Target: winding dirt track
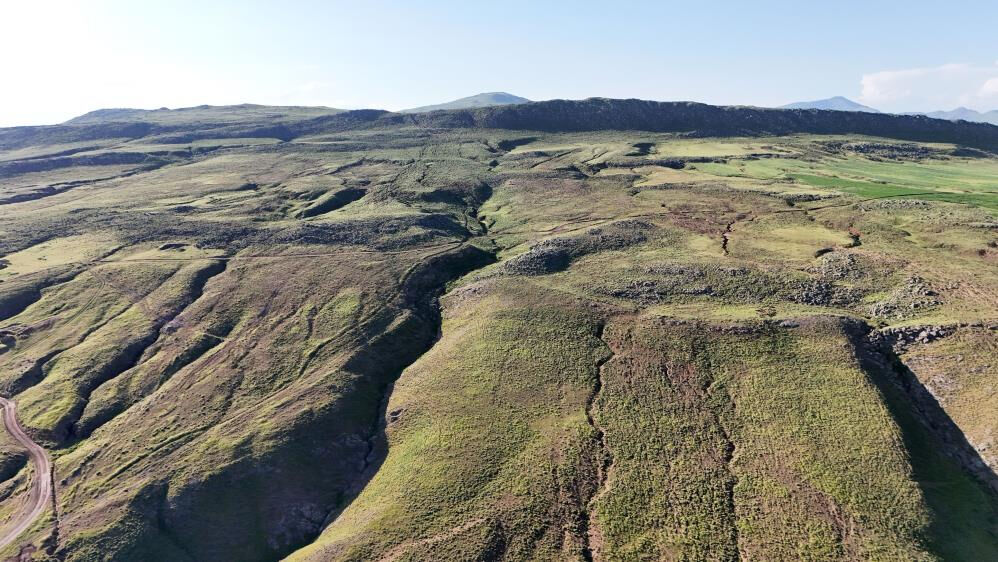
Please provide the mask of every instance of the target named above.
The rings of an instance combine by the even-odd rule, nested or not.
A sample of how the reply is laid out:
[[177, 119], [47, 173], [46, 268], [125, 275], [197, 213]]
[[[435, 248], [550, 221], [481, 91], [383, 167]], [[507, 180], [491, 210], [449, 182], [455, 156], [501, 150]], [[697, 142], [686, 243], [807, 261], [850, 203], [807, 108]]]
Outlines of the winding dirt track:
[[15, 403], [5, 398], [0, 397], [0, 406], [3, 410], [3, 423], [8, 433], [27, 450], [30, 458], [34, 465], [35, 474], [30, 493], [28, 507], [0, 537], [0, 549], [4, 548], [17, 539], [47, 508], [52, 496], [51, 462], [46, 451], [29, 437], [24, 431], [17, 420]]

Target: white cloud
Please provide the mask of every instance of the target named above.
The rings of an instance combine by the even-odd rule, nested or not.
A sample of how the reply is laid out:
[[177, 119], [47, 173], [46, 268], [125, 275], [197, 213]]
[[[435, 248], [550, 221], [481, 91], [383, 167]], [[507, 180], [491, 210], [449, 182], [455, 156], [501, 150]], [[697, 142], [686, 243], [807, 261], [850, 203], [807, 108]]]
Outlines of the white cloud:
[[998, 97], [998, 78], [991, 78], [984, 83], [979, 91], [979, 95], [986, 98], [993, 97]]
[[959, 106], [965, 106], [980, 110], [998, 109], [998, 61], [994, 65], [948, 64], [940, 66], [884, 71], [864, 75], [861, 80], [862, 93], [859, 99], [861, 103], [891, 111], [914, 111], [947, 110]]

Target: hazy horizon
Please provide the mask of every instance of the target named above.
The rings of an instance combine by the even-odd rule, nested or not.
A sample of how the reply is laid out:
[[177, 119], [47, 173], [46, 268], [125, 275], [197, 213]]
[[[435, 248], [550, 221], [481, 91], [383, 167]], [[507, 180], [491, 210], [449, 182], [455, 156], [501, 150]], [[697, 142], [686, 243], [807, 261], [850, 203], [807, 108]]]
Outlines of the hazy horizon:
[[834, 13], [789, 2], [764, 2], [748, 6], [718, 2], [700, 6], [666, 3], [639, 9], [609, 11], [592, 2], [535, 5], [514, 1], [497, 10], [444, 1], [421, 9], [394, 3], [297, 2], [291, 9], [266, 2], [135, 4], [108, 0], [86, 4], [8, 5], [3, 10], [10, 29], [0, 38], [5, 53], [15, 53], [4, 69], [8, 86], [0, 99], [0, 126], [54, 124], [100, 108], [124, 107], [147, 109], [247, 103], [397, 110], [444, 102], [482, 92], [502, 91], [534, 100], [609, 97], [772, 107], [794, 102], [841, 96], [889, 112], [949, 110], [961, 106], [983, 111], [998, 109], [998, 38], [989, 30], [998, 8], [985, 2], [965, 2], [929, 19], [912, 3], [891, 6], [841, 2]]

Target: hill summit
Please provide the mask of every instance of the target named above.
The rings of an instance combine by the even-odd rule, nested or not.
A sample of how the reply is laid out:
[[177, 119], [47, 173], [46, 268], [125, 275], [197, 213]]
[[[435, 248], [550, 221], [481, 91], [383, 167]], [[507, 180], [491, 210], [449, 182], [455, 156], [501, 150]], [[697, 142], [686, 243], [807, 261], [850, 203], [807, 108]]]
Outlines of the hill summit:
[[873, 113], [880, 113], [879, 110], [863, 105], [841, 96], [836, 96], [830, 98], [818, 100], [792, 103], [780, 107], [780, 109], [813, 109], [843, 111], [853, 111]]
[[442, 110], [465, 109], [492, 106], [521, 104], [530, 102], [531, 100], [504, 92], [489, 92], [466, 97], [440, 104], [417, 107], [400, 111], [403, 113], [419, 113]]

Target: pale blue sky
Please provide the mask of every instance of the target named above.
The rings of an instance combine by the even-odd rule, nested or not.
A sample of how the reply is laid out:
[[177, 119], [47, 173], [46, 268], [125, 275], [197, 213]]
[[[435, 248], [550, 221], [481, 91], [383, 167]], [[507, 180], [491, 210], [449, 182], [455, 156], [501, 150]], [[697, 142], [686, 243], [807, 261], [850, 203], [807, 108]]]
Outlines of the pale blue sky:
[[421, 2], [109, 1], [72, 2], [0, 1], [0, 50], [3, 54], [0, 126], [54, 123], [99, 107], [175, 107], [246, 102], [396, 109], [440, 102], [484, 91], [506, 91], [535, 100], [597, 96], [770, 105], [842, 95], [888, 111], [949, 109], [959, 105], [998, 110], [998, 2], [866, 2], [715, 1], [657, 2], [427, 1]]

